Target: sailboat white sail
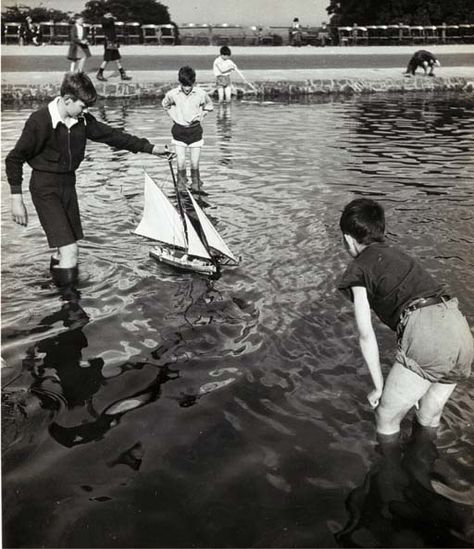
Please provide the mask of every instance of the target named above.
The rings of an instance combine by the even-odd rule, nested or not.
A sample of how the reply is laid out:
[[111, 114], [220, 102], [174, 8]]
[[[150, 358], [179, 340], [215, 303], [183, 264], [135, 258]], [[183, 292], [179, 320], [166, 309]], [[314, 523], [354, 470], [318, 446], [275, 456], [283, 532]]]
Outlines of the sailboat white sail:
[[229, 248], [195, 200], [191, 193], [188, 192], [202, 228], [208, 245], [224, 255], [236, 263], [238, 263], [238, 261]]
[[[210, 221], [189, 192], [188, 193], [204, 238], [204, 242], [180, 204], [179, 213], [158, 186], [149, 175], [145, 173], [144, 202], [144, 208], [142, 218], [135, 233], [162, 243], [149, 252], [151, 256], [159, 260], [177, 267], [207, 274], [217, 273], [217, 257], [225, 256], [237, 263], [238, 262]], [[219, 255], [213, 254], [214, 249]]]
[[184, 214], [186, 225], [188, 237], [188, 254], [193, 256], [202, 257], [208, 259], [212, 259], [208, 252], [198, 235], [191, 222], [186, 214]]
[[144, 202], [144, 209], [142, 219], [135, 231], [135, 233], [161, 242], [186, 249], [187, 245], [186, 235], [184, 229], [181, 217], [174, 207], [169, 201], [162, 191], [145, 171]]

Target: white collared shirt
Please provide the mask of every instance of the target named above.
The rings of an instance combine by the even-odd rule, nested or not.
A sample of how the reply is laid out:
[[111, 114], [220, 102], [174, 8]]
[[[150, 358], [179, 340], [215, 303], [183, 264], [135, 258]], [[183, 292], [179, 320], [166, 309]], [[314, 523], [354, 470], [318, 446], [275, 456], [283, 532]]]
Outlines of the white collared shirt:
[[230, 75], [237, 67], [235, 63], [229, 58], [225, 59], [220, 56], [215, 59], [213, 66], [213, 70], [214, 76]]
[[180, 86], [167, 92], [161, 104], [165, 110], [172, 110], [173, 120], [179, 124], [185, 126], [189, 126], [201, 111], [213, 111], [213, 106], [212, 101], [208, 94], [201, 88], [194, 86], [190, 93], [186, 95]]
[[68, 117], [64, 121], [59, 112], [58, 104], [61, 98], [57, 97], [48, 104], [48, 108], [52, 121], [53, 130], [55, 129], [58, 123], [61, 122], [66, 125], [66, 127], [70, 128], [78, 122], [78, 118]]

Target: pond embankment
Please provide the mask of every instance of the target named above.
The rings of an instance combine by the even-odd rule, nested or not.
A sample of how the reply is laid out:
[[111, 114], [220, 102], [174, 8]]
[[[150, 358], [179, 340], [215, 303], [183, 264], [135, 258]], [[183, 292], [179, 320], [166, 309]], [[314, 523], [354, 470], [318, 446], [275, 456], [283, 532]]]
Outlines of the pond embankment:
[[[425, 76], [421, 70], [416, 77], [408, 77], [403, 74], [407, 62], [416, 48], [411, 46], [339, 48], [243, 47], [232, 48], [233, 57], [253, 87], [245, 83], [236, 75], [233, 82], [237, 96], [248, 96], [260, 99], [295, 98], [303, 96], [340, 94], [351, 95], [383, 92], [442, 91], [460, 91], [472, 93], [474, 89], [474, 45], [430, 46], [441, 62], [441, 67], [436, 67], [436, 77]], [[106, 98], [160, 99], [172, 87], [176, 85], [177, 71], [180, 66], [188, 64], [196, 68], [198, 83], [210, 92], [215, 92], [212, 63], [218, 49], [210, 46], [200, 47], [183, 46], [171, 47], [123, 46], [122, 50], [123, 64], [133, 80], [122, 83], [113, 63], [106, 69], [107, 83], [95, 81], [95, 73], [102, 59], [102, 48], [96, 45], [92, 50], [93, 56], [88, 62], [87, 69], [95, 83], [100, 96]], [[32, 101], [45, 101], [58, 94], [61, 81], [68, 64], [63, 46], [29, 47], [7, 46], [2, 49], [2, 104]]]

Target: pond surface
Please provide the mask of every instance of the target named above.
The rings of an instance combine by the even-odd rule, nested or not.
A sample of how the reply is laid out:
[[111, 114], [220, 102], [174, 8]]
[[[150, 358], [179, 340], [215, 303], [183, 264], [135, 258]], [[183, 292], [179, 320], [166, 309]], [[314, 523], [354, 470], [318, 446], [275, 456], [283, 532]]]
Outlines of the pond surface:
[[[91, 142], [78, 176], [78, 191], [86, 237], [80, 247], [80, 282], [76, 289], [59, 293], [49, 279], [49, 251], [28, 193], [24, 192], [31, 221], [26, 229], [11, 223], [6, 179], [2, 182], [3, 530], [5, 547], [468, 547], [474, 539], [472, 516], [473, 381], [458, 387], [448, 404], [436, 442], [411, 431], [411, 415], [403, 425], [403, 448], [377, 445], [373, 414], [365, 398], [372, 386], [358, 346], [350, 303], [336, 290], [336, 282], [348, 261], [337, 226], [342, 207], [356, 196], [371, 196], [386, 207], [389, 239], [417, 257], [458, 298], [471, 326], [474, 322], [473, 249], [474, 99], [466, 95], [390, 95], [321, 102], [281, 103], [241, 101], [217, 110], [205, 120], [201, 173], [208, 193], [206, 211], [234, 253], [242, 258], [239, 266], [224, 268], [218, 281], [174, 271], [149, 258], [150, 242], [133, 234], [141, 214], [144, 169], [171, 193], [171, 179], [166, 161], [147, 155], [134, 155]], [[94, 108], [95, 116], [163, 146], [169, 139], [170, 123], [158, 105], [112, 103]], [[15, 143], [31, 108], [2, 112], [2, 158]], [[385, 373], [395, 352], [395, 335], [375, 322]]]

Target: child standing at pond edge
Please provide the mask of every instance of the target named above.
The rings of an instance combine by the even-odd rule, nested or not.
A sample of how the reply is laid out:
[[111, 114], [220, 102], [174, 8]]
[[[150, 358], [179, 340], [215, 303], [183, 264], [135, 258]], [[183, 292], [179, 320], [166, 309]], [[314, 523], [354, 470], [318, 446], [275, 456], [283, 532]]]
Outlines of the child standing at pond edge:
[[[420, 403], [416, 415], [419, 425], [435, 429], [439, 424], [443, 409], [458, 382], [469, 378], [474, 354], [473, 338], [466, 320], [459, 310], [457, 299], [445, 295], [442, 287], [413, 259], [395, 247], [389, 246], [385, 241], [385, 215], [382, 206], [371, 199], [361, 198], [353, 201], [344, 208], [340, 221], [345, 246], [353, 259], [337, 287], [352, 297], [361, 350], [375, 386], [368, 396], [369, 402], [376, 411], [377, 432], [382, 435], [395, 435], [399, 433], [401, 421], [413, 406]], [[398, 348], [395, 361], [384, 383], [380, 365], [378, 347], [371, 320], [371, 307], [383, 322], [398, 334]]]

